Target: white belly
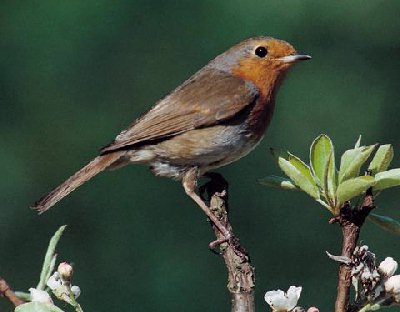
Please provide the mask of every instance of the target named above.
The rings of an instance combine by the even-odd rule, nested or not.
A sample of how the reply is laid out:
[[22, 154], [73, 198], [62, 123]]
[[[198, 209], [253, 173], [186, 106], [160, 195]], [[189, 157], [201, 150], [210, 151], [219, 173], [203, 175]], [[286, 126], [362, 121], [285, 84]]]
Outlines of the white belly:
[[166, 140], [154, 145], [147, 146], [142, 149], [141, 154], [146, 154], [150, 158], [141, 162], [146, 162], [150, 164], [153, 172], [157, 175], [171, 177], [179, 179], [189, 168], [198, 167], [201, 174], [213, 169], [226, 165], [235, 161], [248, 154], [258, 144], [262, 137], [257, 138], [251, 135], [240, 125], [221, 126], [217, 126], [189, 131]]

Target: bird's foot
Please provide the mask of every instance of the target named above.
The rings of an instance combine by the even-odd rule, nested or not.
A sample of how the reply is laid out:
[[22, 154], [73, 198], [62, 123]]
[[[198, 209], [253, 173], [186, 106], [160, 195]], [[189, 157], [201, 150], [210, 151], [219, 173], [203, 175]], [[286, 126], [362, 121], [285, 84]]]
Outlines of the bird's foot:
[[221, 253], [217, 251], [217, 247], [224, 243], [230, 243], [231, 237], [232, 239], [232, 234], [230, 234], [225, 237], [220, 238], [209, 243], [209, 249], [213, 252], [217, 254], [219, 254]]
[[221, 245], [226, 243], [232, 250], [243, 262], [249, 260], [249, 257], [246, 251], [241, 245], [239, 239], [235, 237], [231, 232], [228, 236], [220, 238], [209, 243], [209, 247], [212, 252], [218, 255], [221, 255], [225, 249], [225, 247]]
[[[228, 247], [244, 262], [245, 261], [249, 261], [249, 255], [248, 255], [246, 250], [244, 249], [240, 243], [239, 239], [230, 232], [230, 233], [223, 237], [217, 239], [209, 243], [208, 246], [212, 252], [216, 254], [216, 255], [220, 255], [224, 253]], [[225, 246], [221, 246], [222, 244], [226, 244]]]

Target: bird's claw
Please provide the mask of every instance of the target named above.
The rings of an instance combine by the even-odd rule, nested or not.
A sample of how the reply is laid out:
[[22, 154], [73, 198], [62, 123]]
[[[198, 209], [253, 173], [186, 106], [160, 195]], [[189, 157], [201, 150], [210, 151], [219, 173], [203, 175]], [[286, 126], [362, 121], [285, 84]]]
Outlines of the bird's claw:
[[230, 243], [232, 236], [233, 235], [229, 233], [228, 235], [224, 237], [213, 241], [209, 243], [209, 249], [213, 252], [219, 255], [222, 253], [216, 251], [216, 248], [220, 246], [222, 244], [227, 242]]
[[220, 255], [223, 253], [219, 250], [217, 250], [217, 247], [224, 243], [228, 243], [229, 247], [231, 247], [235, 254], [239, 257], [244, 261], [248, 261], [249, 260], [247, 252], [244, 249], [240, 244], [239, 240], [231, 233], [229, 233], [224, 237], [213, 241], [209, 243], [209, 249], [215, 254]]

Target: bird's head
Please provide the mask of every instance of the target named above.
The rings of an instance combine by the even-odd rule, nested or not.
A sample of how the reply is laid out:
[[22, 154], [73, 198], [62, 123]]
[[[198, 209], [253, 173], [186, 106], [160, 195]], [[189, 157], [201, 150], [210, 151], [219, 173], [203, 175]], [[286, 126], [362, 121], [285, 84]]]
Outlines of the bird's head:
[[222, 70], [252, 82], [264, 93], [279, 83], [280, 79], [287, 70], [294, 64], [300, 61], [311, 59], [311, 56], [297, 53], [293, 46], [282, 40], [275, 39], [270, 37], [257, 37], [242, 41], [214, 59], [210, 65], [220, 70]]

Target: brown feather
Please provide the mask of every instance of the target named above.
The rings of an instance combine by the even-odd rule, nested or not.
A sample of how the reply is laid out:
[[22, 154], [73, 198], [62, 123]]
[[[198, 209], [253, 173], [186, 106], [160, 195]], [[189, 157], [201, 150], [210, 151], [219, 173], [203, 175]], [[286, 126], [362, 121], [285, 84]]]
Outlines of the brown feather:
[[36, 202], [32, 207], [34, 209], [39, 211], [39, 213], [43, 213], [54, 205], [63, 198], [73, 191], [78, 187], [87, 181], [100, 172], [104, 170], [121, 157], [121, 152], [117, 152], [102, 156], [99, 156], [95, 158], [84, 167], [78, 171], [72, 176], [48, 194]]
[[146, 114], [140, 118], [126, 130], [122, 131], [112, 143], [101, 150], [102, 154], [117, 150], [126, 148], [144, 141], [150, 141], [172, 136], [191, 130], [217, 124], [224, 120], [231, 118], [253, 102], [258, 95], [258, 90], [250, 83], [242, 79], [221, 71], [205, 68], [188, 80], [169, 95], [160, 101]]

